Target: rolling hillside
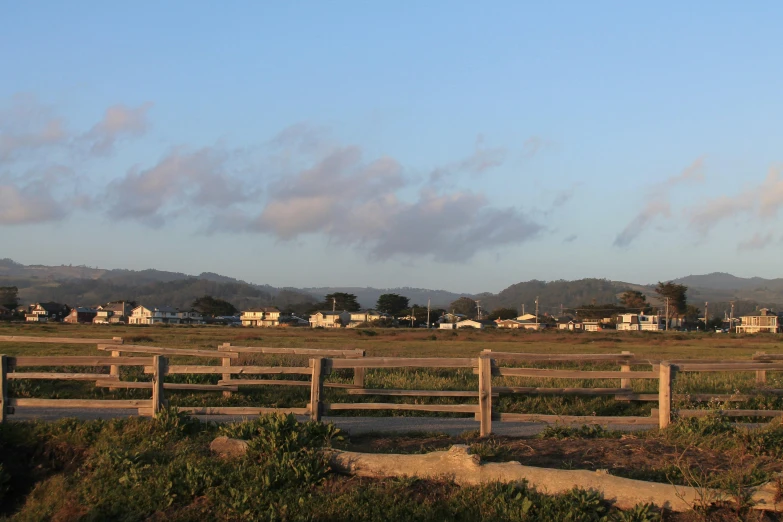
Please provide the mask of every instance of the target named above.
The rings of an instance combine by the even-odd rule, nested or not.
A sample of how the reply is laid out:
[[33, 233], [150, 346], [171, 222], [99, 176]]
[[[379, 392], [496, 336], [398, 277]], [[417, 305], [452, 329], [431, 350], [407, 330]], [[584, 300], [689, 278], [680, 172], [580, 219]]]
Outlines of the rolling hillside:
[[[616, 303], [623, 291], [630, 289], [644, 292], [652, 305], [660, 305], [654, 292], [654, 285], [650, 285], [590, 278], [573, 281], [531, 281], [515, 283], [498, 293], [462, 294], [451, 291], [404, 287], [394, 288], [340, 287], [278, 288], [269, 285], [248, 283], [232, 277], [211, 273], [195, 275], [151, 269], [138, 271], [118, 269], [110, 270], [89, 267], [25, 265], [4, 258], [0, 263], [0, 286], [18, 286], [21, 301], [26, 304], [41, 301], [58, 301], [74, 306], [92, 306], [115, 300], [130, 300], [152, 305], [166, 305], [185, 308], [197, 297], [209, 295], [227, 300], [240, 308], [271, 305], [303, 311], [310, 308], [330, 292], [346, 292], [355, 294], [362, 308], [373, 308], [380, 294], [395, 293], [407, 296], [412, 304], [425, 306], [430, 298], [433, 308], [445, 308], [462, 295], [481, 300], [482, 309], [489, 311], [501, 307], [520, 309], [524, 303], [527, 313], [534, 309], [535, 298], [539, 297], [539, 310], [543, 313], [557, 314], [561, 307], [572, 308], [594, 303], [599, 304]], [[710, 301], [710, 309], [718, 313], [730, 306], [729, 301], [735, 301], [736, 311], [750, 311], [758, 306], [783, 307], [783, 279], [743, 278], [723, 273], [691, 275], [674, 281], [689, 287], [689, 302], [703, 309], [704, 301]]]

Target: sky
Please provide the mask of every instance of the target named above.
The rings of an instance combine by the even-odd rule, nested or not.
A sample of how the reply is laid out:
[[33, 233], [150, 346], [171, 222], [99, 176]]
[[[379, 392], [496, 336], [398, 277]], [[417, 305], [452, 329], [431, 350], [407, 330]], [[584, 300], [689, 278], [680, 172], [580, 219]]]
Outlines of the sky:
[[743, 276], [781, 277], [783, 184], [783, 2], [545, 2], [494, 1], [354, 2], [327, 2], [0, 2], [0, 255], [27, 264], [71, 264], [105, 268], [160, 269], [196, 274], [208, 271], [275, 286], [324, 286], [425, 287], [467, 292], [498, 291], [518, 281], [598, 277], [642, 283], [717, 271]]

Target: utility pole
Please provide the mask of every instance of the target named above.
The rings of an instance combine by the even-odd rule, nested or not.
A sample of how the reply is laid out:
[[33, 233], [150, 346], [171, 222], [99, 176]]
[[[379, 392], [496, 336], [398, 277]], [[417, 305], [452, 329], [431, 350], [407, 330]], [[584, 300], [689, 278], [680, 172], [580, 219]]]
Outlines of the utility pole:
[[708, 313], [708, 302], [705, 302], [705, 331], [707, 331], [708, 327], [709, 318]]
[[333, 297], [333, 314], [336, 310], [336, 299], [337, 298]]
[[[538, 325], [539, 304], [539, 297], [537, 296], [536, 295], [535, 306], [536, 304], [535, 308], [536, 324], [537, 325]], [[536, 327], [537, 330], [537, 326], [536, 325]]]
[[707, 330], [707, 325], [710, 321], [710, 315], [708, 311], [710, 302], [705, 300], [704, 305], [704, 329], [705, 333]]
[[524, 317], [525, 313], [525, 305], [523, 302], [522, 307], [522, 314]]
[[733, 323], [734, 314], [734, 310], [735, 302], [731, 300], [730, 305], [731, 303], [731, 309], [729, 325], [729, 332], [730, 334], [733, 330], [733, 326], [734, 322]]
[[563, 305], [561, 302], [560, 307], [560, 316], [562, 319], [563, 313]]
[[411, 327], [415, 326], [414, 325], [415, 311], [415, 306], [412, 306], [411, 311]]
[[428, 298], [427, 313], [427, 327], [429, 330], [430, 326], [430, 307], [431, 299]]
[[481, 320], [481, 313], [480, 300], [478, 300], [476, 301], [477, 307], [477, 312], [478, 320]]
[[665, 331], [668, 331], [669, 321], [669, 299], [667, 296], [665, 299]]

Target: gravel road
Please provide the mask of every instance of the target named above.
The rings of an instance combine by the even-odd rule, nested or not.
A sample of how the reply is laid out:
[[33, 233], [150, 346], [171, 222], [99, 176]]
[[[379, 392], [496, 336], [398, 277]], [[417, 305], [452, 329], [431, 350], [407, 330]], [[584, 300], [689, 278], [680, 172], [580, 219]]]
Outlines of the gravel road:
[[[480, 422], [469, 419], [442, 418], [436, 417], [323, 417], [323, 421], [332, 422], [338, 427], [349, 434], [357, 435], [375, 432], [392, 432], [399, 433], [422, 432], [436, 432], [455, 436], [467, 431], [478, 431]], [[28, 421], [32, 420], [53, 421], [68, 417], [84, 420], [122, 418], [137, 416], [136, 410], [118, 409], [94, 410], [88, 411], [77, 409], [62, 409], [22, 408], [16, 407], [16, 413], [7, 417], [12, 421]], [[505, 436], [528, 437], [536, 435], [545, 428], [545, 424], [522, 422], [494, 422], [492, 428], [493, 434]], [[214, 415], [212, 416], [198, 416], [200, 420], [219, 422], [231, 422], [241, 420], [247, 416]], [[643, 426], [609, 425], [607, 429], [629, 431], [647, 429]], [[306, 421], [309, 417], [299, 416], [299, 421]]]

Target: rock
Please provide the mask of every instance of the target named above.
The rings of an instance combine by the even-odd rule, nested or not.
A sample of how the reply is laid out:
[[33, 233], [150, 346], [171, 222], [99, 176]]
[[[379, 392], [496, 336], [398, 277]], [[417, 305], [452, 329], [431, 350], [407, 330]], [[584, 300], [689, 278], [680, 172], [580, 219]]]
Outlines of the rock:
[[223, 458], [235, 458], [243, 456], [247, 453], [248, 448], [248, 444], [245, 440], [233, 439], [226, 436], [220, 436], [213, 440], [210, 445], [210, 450]]

